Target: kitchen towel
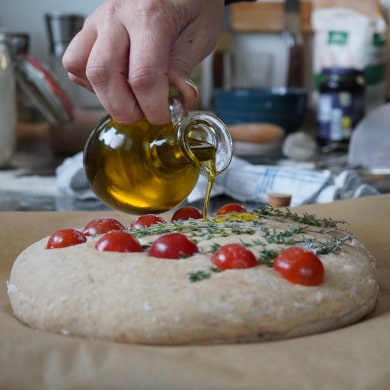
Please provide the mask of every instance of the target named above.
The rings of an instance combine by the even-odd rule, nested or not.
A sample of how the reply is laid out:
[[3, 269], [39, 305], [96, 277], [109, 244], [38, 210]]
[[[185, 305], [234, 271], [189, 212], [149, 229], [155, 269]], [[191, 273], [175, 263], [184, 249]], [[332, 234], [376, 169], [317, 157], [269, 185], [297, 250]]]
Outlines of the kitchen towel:
[[[373, 195], [380, 193], [373, 187], [363, 183], [355, 171], [345, 170], [338, 174], [334, 174], [327, 170], [305, 169], [272, 165], [255, 165], [234, 156], [228, 169], [217, 177], [211, 196], [225, 194], [241, 202], [250, 202], [267, 203], [267, 193], [283, 193], [291, 195], [291, 206], [314, 203], [325, 203], [338, 200]], [[56, 179], [58, 190], [61, 194], [85, 201], [90, 200], [96, 200], [96, 196], [89, 186], [84, 172], [82, 152], [66, 159], [56, 170]], [[204, 198], [207, 181], [206, 177], [200, 176], [197, 184], [186, 200], [190, 203]]]
[[[337, 200], [353, 198], [379, 194], [376, 189], [362, 182], [357, 173], [351, 170], [345, 170], [335, 175], [328, 170], [305, 169], [290, 167], [263, 165], [254, 165], [244, 160], [234, 157], [228, 169], [217, 178], [212, 195], [225, 194], [241, 202], [262, 203], [267, 203], [267, 193], [282, 193], [291, 195], [291, 206], [315, 203], [326, 203]], [[188, 198], [189, 203], [203, 198], [207, 182], [206, 178], [201, 175], [196, 186]]]

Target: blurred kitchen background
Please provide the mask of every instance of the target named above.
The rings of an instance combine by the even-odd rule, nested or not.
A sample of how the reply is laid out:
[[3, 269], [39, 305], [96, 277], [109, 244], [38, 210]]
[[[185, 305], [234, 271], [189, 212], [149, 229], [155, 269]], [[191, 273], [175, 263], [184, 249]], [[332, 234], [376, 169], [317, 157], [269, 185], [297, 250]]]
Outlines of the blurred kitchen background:
[[45, 20], [45, 14], [55, 12], [61, 12], [65, 13], [85, 16], [91, 13], [101, 2], [101, 0], [94, 0], [72, 1], [65, 2], [60, 0], [41, 0], [32, 2], [28, 0], [0, 0], [0, 26], [4, 27], [13, 32], [25, 32], [29, 34], [30, 38], [30, 53], [45, 62], [49, 62], [50, 58], [48, 32]]
[[[216, 112], [229, 126], [257, 125], [259, 132], [271, 124], [281, 130], [266, 140], [235, 138], [235, 155], [253, 164], [286, 165], [304, 169], [357, 169], [360, 177], [383, 192], [388, 192], [390, 187], [390, 130], [386, 124], [390, 122], [390, 64], [388, 59], [390, 0], [269, 0], [252, 3], [238, 3], [227, 8], [224, 28], [215, 51], [196, 68], [192, 76], [200, 91], [200, 108]], [[47, 79], [40, 86], [49, 97], [26, 90], [23, 80], [30, 77], [22, 68], [16, 76], [17, 120], [14, 145], [9, 141], [13, 156], [4, 162], [0, 171], [0, 191], [9, 197], [2, 196], [1, 209], [59, 208], [50, 199], [59, 191], [52, 180], [58, 167], [67, 158], [80, 152], [91, 130], [105, 113], [94, 95], [69, 82], [61, 64], [61, 56], [73, 34], [79, 29], [83, 21], [102, 1], [98, 0], [69, 1], [51, 0], [32, 1], [28, 0], [0, 0], [0, 29], [12, 37], [12, 51], [29, 55], [38, 61], [65, 91], [73, 106], [70, 119], [66, 117], [69, 108], [62, 99], [57, 106], [51, 99]], [[31, 206], [25, 195], [15, 195], [27, 186], [20, 177], [38, 177], [47, 181], [48, 194], [41, 194], [40, 205]], [[363, 105], [352, 108], [354, 114], [345, 113], [342, 107], [333, 107], [328, 94], [349, 94], [349, 100], [360, 102], [363, 98]], [[0, 110], [0, 122], [13, 123], [2, 119], [8, 115]], [[356, 71], [353, 75], [343, 73], [345, 69]], [[352, 140], [354, 132], [360, 135], [357, 140]], [[333, 47], [329, 43], [329, 37], [333, 37]], [[0, 133], [10, 131], [3, 126]], [[349, 34], [348, 44], [343, 34]]]

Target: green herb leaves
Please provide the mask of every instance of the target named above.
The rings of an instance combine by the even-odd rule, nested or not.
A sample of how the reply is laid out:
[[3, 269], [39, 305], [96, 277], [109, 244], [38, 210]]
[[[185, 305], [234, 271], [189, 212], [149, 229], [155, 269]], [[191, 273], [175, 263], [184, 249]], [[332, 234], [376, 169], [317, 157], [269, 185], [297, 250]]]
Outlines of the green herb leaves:
[[300, 223], [307, 225], [326, 228], [337, 228], [337, 224], [347, 223], [344, 221], [335, 221], [331, 219], [322, 219], [318, 218], [314, 215], [306, 213], [302, 215], [298, 215], [297, 213], [293, 213], [289, 208], [285, 209], [273, 208], [269, 206], [262, 206], [253, 211], [256, 214], [260, 216], [271, 216], [291, 220], [295, 222]]
[[197, 282], [206, 279], [210, 278], [212, 273], [216, 273], [223, 272], [217, 268], [211, 266], [210, 271], [200, 270], [199, 271], [191, 272], [188, 274], [188, 278], [190, 282]]
[[304, 247], [309, 250], [316, 254], [320, 254], [339, 253], [342, 249], [343, 243], [353, 238], [349, 235], [346, 236], [341, 238], [337, 237], [333, 237], [323, 242], [307, 238], [304, 239]]
[[[211, 216], [206, 219], [192, 219], [181, 221], [173, 221], [162, 224], [156, 224], [147, 228], [131, 229], [131, 233], [138, 238], [151, 236], [151, 242], [157, 236], [170, 232], [178, 232], [183, 233], [199, 246], [201, 254], [210, 256], [217, 251], [220, 246], [232, 242], [238, 242], [252, 251], [260, 266], [272, 267], [275, 259], [281, 251], [292, 246], [298, 246], [306, 248], [316, 254], [340, 253], [344, 245], [351, 237], [347, 231], [337, 226], [345, 221], [335, 221], [331, 219], [322, 219], [307, 213], [299, 215], [288, 209], [279, 209], [268, 206], [262, 206], [251, 212], [232, 214], [228, 216]], [[210, 278], [213, 273], [221, 270], [211, 268], [207, 270], [198, 270], [188, 273], [188, 279], [192, 282], [196, 282]], [[234, 237], [230, 242], [229, 237]], [[147, 246], [147, 241], [142, 245]]]

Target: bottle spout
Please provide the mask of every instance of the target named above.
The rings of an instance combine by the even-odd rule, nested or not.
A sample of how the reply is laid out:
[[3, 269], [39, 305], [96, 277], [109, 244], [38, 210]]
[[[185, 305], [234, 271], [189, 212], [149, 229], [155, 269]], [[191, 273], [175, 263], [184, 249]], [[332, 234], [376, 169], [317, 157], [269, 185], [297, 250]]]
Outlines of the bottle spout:
[[212, 149], [215, 156], [215, 165], [216, 175], [222, 173], [229, 165], [232, 159], [233, 145], [231, 136], [225, 124], [217, 117], [211, 113], [197, 112], [190, 113], [182, 119], [178, 125], [178, 135], [179, 143], [184, 146], [186, 153], [192, 161], [197, 162], [197, 165], [201, 167], [200, 161], [207, 159]]

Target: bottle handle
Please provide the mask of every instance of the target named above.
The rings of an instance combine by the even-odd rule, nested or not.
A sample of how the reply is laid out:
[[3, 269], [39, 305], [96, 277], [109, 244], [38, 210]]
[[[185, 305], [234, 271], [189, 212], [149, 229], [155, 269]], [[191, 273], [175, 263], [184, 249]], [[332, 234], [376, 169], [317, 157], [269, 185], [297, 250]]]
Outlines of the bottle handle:
[[190, 138], [211, 144], [216, 148], [215, 157], [216, 175], [218, 175], [227, 169], [231, 161], [233, 153], [233, 142], [229, 131], [226, 126], [218, 117], [211, 113], [199, 111], [191, 112], [185, 115], [180, 94], [172, 88], [169, 99], [169, 108], [171, 115], [171, 121], [173, 126], [177, 128], [177, 134], [179, 143], [182, 147], [184, 152], [189, 160], [196, 164], [204, 175], [203, 169], [196, 155], [192, 152], [189, 140]]

